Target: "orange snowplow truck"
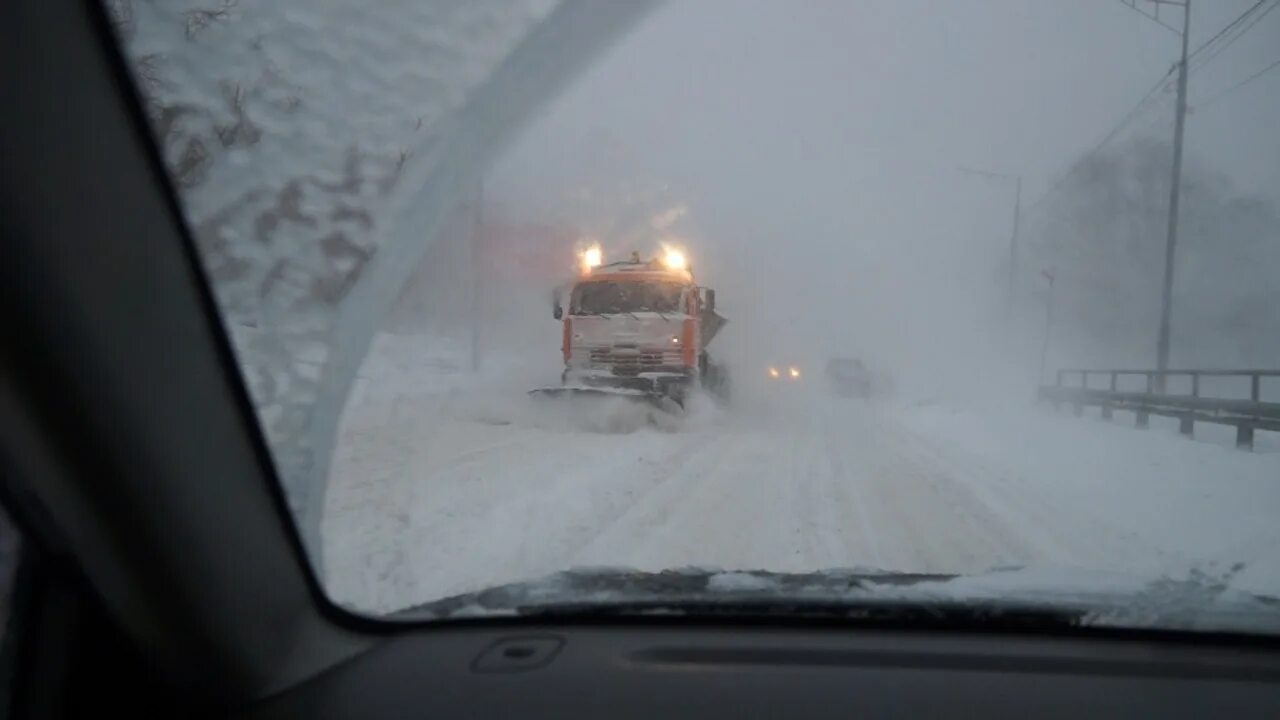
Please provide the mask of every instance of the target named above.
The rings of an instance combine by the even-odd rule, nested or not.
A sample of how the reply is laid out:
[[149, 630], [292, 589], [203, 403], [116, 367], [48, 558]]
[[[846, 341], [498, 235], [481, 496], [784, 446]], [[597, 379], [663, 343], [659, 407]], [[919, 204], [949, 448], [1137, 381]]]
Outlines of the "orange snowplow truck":
[[584, 251], [579, 277], [553, 294], [553, 316], [562, 322], [561, 344], [564, 364], [560, 387], [546, 390], [550, 392], [622, 395], [684, 406], [691, 393], [701, 388], [722, 399], [727, 393], [727, 377], [722, 367], [712, 362], [706, 347], [727, 321], [715, 312], [715, 290], [699, 287], [682, 252], [668, 249], [658, 258], [643, 262], [637, 252], [628, 260], [604, 265], [598, 246]]

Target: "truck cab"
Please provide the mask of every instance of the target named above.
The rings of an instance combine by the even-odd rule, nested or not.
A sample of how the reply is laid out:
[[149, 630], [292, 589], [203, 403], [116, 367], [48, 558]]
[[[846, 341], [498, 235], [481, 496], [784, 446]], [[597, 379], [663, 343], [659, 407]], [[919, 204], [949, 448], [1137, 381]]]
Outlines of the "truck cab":
[[630, 260], [608, 264], [585, 264], [579, 277], [554, 297], [554, 316], [562, 322], [563, 384], [613, 388], [669, 397], [679, 402], [704, 379], [709, 363], [704, 348], [725, 320], [714, 314], [715, 291], [699, 287], [681, 254], [669, 252], [662, 258], [643, 262], [634, 252]]

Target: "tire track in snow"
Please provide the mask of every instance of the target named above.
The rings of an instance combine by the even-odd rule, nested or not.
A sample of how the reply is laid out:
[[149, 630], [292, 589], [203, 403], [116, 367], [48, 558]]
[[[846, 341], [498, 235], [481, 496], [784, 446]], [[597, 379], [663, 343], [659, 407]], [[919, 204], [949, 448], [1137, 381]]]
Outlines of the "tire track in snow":
[[720, 464], [726, 452], [723, 438], [709, 434], [694, 441], [676, 462], [665, 464], [657, 482], [646, 492], [602, 525], [574, 556], [578, 564], [608, 564], [640, 567], [643, 550], [666, 537], [654, 537], [671, 532], [670, 518], [677, 503], [686, 502], [695, 485]]
[[826, 459], [820, 453], [815, 457], [814, 451], [819, 448], [811, 436], [805, 438], [809, 446], [807, 452], [802, 449], [801, 436], [797, 434], [792, 436], [791, 451], [791, 468], [789, 477], [802, 479], [797, 483], [790, 512], [795, 519], [797, 540], [795, 551], [820, 566], [834, 567], [845, 563], [846, 549], [834, 531], [838, 525], [831, 506], [833, 500], [822, 466]]
[[[865, 492], [860, 487], [860, 481], [852, 476], [847, 470], [840, 450], [833, 441], [832, 433], [828, 430], [824, 433], [822, 445], [830, 468], [830, 480], [838, 489], [837, 496], [844, 498], [843, 506], [847, 507], [851, 506], [856, 514], [859, 533], [870, 555], [873, 566], [879, 569], [889, 569], [884, 567], [884, 557], [881, 550], [877, 532], [871, 518], [872, 514], [869, 510]], [[846, 544], [846, 557], [848, 553]]]
[[[661, 485], [661, 473], [653, 469], [653, 463], [679, 465], [694, 441], [683, 437], [643, 433], [625, 438], [607, 436], [585, 445], [569, 443], [552, 450], [539, 443], [537, 453], [502, 459], [496, 466], [477, 469], [485, 486], [464, 499], [470, 512], [425, 529], [415, 546], [440, 548], [443, 552], [426, 554], [416, 568], [409, 569], [410, 576], [428, 578], [435, 596], [478, 589], [492, 584], [536, 577], [567, 568], [569, 558], [615, 516]], [[441, 498], [427, 495], [418, 505], [418, 515], [428, 515]], [[445, 485], [455, 482], [448, 475], [430, 479]]]
[[338, 519], [328, 517], [348, 546], [336, 548], [344, 557], [331, 564], [331, 593], [358, 606], [388, 610], [456, 593], [547, 574], [578, 564], [575, 557], [618, 518], [675, 478], [684, 477], [680, 467], [701, 457], [713, 432], [664, 433], [648, 430], [622, 435], [565, 432], [542, 427], [498, 426], [428, 417], [416, 428], [396, 428], [395, 435], [445, 436], [481, 446], [442, 449], [440, 442], [424, 442], [394, 459], [376, 458], [384, 466], [376, 479], [362, 478], [359, 465], [342, 468], [347, 475], [337, 483], [364, 505]]
[[1023, 557], [1022, 542], [983, 503], [956, 480], [954, 467], [922, 461], [913, 447], [900, 440], [900, 428], [872, 408], [834, 406], [827, 441], [833, 461], [833, 475], [844, 478], [837, 486], [845, 499], [843, 503], [860, 509], [860, 524], [867, 529], [862, 544], [876, 553], [878, 568], [901, 571], [982, 571]]

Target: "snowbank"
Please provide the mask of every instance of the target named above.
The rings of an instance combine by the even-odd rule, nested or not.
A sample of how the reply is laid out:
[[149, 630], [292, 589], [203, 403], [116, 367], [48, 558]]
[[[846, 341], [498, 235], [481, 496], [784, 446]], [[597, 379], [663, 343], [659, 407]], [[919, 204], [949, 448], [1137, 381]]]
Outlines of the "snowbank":
[[[899, 410], [901, 424], [916, 435], [921, 447], [931, 447], [969, 458], [989, 470], [998, 491], [1014, 497], [1035, 497], [1038, 504], [1048, 504], [1058, 520], [1074, 522], [1073, 533], [1088, 534], [1094, 522], [1122, 530], [1134, 546], [1149, 547], [1152, 569], [1162, 572], [1179, 565], [1223, 569], [1242, 562], [1244, 567], [1233, 579], [1238, 586], [1261, 591], [1280, 592], [1280, 523], [1275, 522], [1275, 511], [1280, 508], [1280, 453], [1240, 451], [1224, 443], [1188, 440], [1169, 428], [1137, 429], [1118, 418], [1110, 422], [1033, 408], [993, 415], [933, 405], [918, 405]], [[1027, 526], [1028, 534], [1043, 534], [1047, 529]]]

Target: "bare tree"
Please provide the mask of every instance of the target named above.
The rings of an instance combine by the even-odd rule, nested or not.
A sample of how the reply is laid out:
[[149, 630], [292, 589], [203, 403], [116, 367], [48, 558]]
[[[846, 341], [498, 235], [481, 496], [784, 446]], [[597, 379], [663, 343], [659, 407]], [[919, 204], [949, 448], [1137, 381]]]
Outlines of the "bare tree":
[[[1042, 239], [1043, 264], [1059, 266], [1063, 281], [1058, 284], [1061, 328], [1073, 338], [1083, 363], [1152, 365], [1163, 267], [1163, 235], [1167, 219], [1169, 146], [1149, 140], [1138, 140], [1087, 159], [1052, 202]], [[1280, 331], [1272, 312], [1280, 292], [1267, 270], [1280, 264], [1280, 212], [1266, 199], [1241, 193], [1226, 178], [1191, 160], [1184, 169], [1180, 257], [1174, 300], [1177, 310], [1172, 357], [1181, 364], [1274, 364], [1280, 360]]]

